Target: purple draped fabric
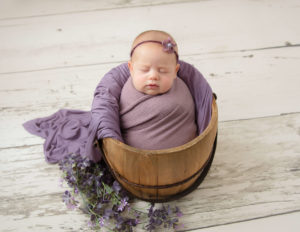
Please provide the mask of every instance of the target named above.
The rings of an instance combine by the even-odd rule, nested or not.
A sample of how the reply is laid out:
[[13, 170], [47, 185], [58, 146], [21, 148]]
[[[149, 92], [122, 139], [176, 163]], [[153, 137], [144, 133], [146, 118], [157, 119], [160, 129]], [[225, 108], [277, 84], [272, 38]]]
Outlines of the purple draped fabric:
[[[95, 149], [94, 144], [95, 139], [101, 139], [109, 137], [123, 141], [120, 128], [119, 111], [119, 101], [122, 88], [130, 75], [126, 62], [112, 69], [102, 78], [95, 91], [91, 111], [70, 110], [62, 109], [48, 117], [35, 119], [27, 122], [23, 124], [24, 128], [29, 132], [45, 139], [44, 150], [46, 160], [51, 163], [55, 163], [71, 153], [78, 153], [94, 161], [99, 161], [101, 158], [101, 152]], [[212, 92], [211, 88], [200, 72], [191, 65], [183, 61], [179, 61], [180, 65], [180, 69], [178, 75], [187, 85], [193, 97], [196, 107], [196, 116], [199, 134], [205, 129], [209, 122], [211, 116]]]
[[44, 148], [44, 152], [47, 162], [51, 163], [55, 163], [67, 155], [71, 153], [80, 154], [85, 154], [85, 150], [87, 139], [89, 135], [89, 127], [91, 120], [91, 111], [86, 111], [62, 109], [57, 112], [47, 117], [34, 119], [23, 124], [24, 128], [29, 132], [33, 134], [41, 137], [45, 139]]

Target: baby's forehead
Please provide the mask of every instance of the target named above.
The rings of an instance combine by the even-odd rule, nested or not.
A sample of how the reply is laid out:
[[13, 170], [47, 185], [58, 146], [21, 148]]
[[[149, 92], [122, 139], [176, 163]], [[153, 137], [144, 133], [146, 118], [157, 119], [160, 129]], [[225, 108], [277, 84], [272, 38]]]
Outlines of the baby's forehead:
[[139, 43], [143, 41], [150, 40], [162, 41], [167, 39], [171, 36], [166, 35], [168, 34], [157, 33], [153, 32], [154, 33], [149, 32], [149, 33], [139, 36], [133, 41], [132, 47], [136, 46]]
[[[132, 44], [132, 49], [138, 44], [144, 41], [152, 41], [150, 40], [157, 41], [161, 41], [161, 42], [166, 40], [170, 38], [177, 44], [172, 36], [167, 33], [160, 31], [149, 31], [136, 37]], [[178, 47], [176, 46], [175, 45], [174, 49], [178, 54]]]
[[172, 61], [173, 63], [174, 58], [177, 58], [174, 55], [174, 53], [166, 53], [163, 49], [161, 45], [156, 43], [144, 43], [137, 47], [135, 52], [134, 52], [132, 57], [133, 59], [133, 61], [140, 63], [150, 63], [151, 60], [155, 60], [160, 62], [161, 63], [168, 63]]
[[137, 47], [135, 48], [136, 54], [145, 53], [143, 52], [150, 51], [155, 51], [159, 52], [161, 51], [163, 55], [163, 52], [162, 45], [157, 43], [147, 42], [148, 43], [143, 43]]

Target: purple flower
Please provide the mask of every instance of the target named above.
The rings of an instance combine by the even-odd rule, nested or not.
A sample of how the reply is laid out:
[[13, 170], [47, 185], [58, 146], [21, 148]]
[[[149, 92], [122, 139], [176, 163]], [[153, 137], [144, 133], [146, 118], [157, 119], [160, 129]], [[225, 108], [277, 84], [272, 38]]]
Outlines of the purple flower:
[[75, 186], [74, 189], [74, 194], [77, 194], [75, 195], [79, 194], [79, 191], [77, 186]]
[[101, 227], [103, 227], [105, 223], [105, 221], [104, 217], [100, 217], [98, 220], [100, 228]]
[[84, 158], [77, 163], [78, 168], [82, 169], [83, 170], [90, 166], [91, 164], [89, 160], [87, 159], [89, 158], [84, 157], [86, 158]]
[[184, 228], [184, 224], [182, 223], [178, 225], [176, 225], [174, 229], [177, 230], [183, 229]]
[[122, 216], [118, 215], [115, 215], [115, 219], [117, 223], [116, 222], [116, 227], [117, 229], [121, 229], [122, 227], [122, 225], [124, 225], [125, 220]]
[[163, 49], [165, 52], [172, 53], [174, 52], [174, 48], [176, 45], [176, 44], [169, 36], [168, 39], [167, 39], [163, 41], [162, 42]]
[[63, 187], [63, 184], [64, 180], [65, 179], [61, 178], [59, 180], [59, 186], [62, 187]]
[[113, 210], [111, 209], [105, 209], [104, 213], [103, 218], [108, 219], [112, 216], [113, 212]]
[[123, 211], [124, 209], [128, 204], [127, 200], [129, 199], [126, 197], [122, 199], [121, 200], [120, 205], [118, 207], [118, 211]]
[[[63, 178], [74, 191], [65, 191], [62, 198], [68, 208], [73, 209], [78, 208], [79, 202], [75, 200], [75, 196], [78, 197], [78, 193], [84, 195], [86, 202], [85, 208], [83, 208], [83, 212], [90, 214], [90, 221], [89, 226], [94, 229], [104, 227], [110, 220], [115, 226], [114, 231], [133, 231], [133, 227], [140, 223], [141, 213], [130, 207], [128, 194], [113, 177], [104, 162], [94, 163], [79, 155], [73, 154], [66, 157], [60, 164], [60, 168], [64, 173]], [[149, 232], [161, 227], [177, 228], [178, 224], [178, 220], [176, 217], [183, 215], [178, 208], [173, 208], [168, 205], [156, 210], [153, 203], [151, 206], [148, 212], [148, 222], [145, 227]], [[170, 52], [176, 45], [169, 39], [164, 42]]]
[[68, 209], [69, 209], [73, 210], [77, 208], [77, 206], [73, 204], [69, 203], [71, 204], [68, 204], [66, 205]]
[[174, 214], [175, 212], [177, 217], [182, 217], [183, 215], [183, 214], [177, 206], [175, 207], [175, 211]]
[[112, 187], [115, 192], [118, 193], [120, 192], [121, 188], [120, 184], [116, 181], [115, 182], [114, 180], [113, 185]]
[[167, 208], [164, 207], [163, 209], [166, 211], [167, 215], [171, 216], [172, 212], [170, 205], [167, 205]]
[[65, 191], [63, 197], [63, 201], [66, 205], [68, 209], [73, 209], [77, 208], [77, 203], [78, 203], [75, 199], [71, 194], [69, 191]]
[[95, 226], [95, 225], [92, 221], [88, 221], [88, 228], [89, 226], [92, 230]]
[[151, 206], [148, 210], [148, 216], [149, 218], [152, 217], [153, 213], [154, 203], [151, 203]]
[[71, 197], [71, 193], [70, 192], [66, 190], [64, 193], [63, 198], [63, 202], [68, 203], [70, 201]]

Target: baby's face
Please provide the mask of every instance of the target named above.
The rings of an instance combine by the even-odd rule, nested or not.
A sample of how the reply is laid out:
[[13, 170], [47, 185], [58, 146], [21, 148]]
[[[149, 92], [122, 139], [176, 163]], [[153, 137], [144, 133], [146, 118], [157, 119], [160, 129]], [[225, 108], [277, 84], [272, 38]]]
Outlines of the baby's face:
[[171, 88], [176, 77], [179, 68], [179, 64], [177, 64], [176, 57], [174, 53], [170, 53], [164, 52], [162, 46], [158, 44], [152, 43], [145, 43], [136, 48], [131, 60], [128, 63], [129, 68], [133, 82], [134, 87], [139, 91], [151, 95], [155, 95], [165, 93]]

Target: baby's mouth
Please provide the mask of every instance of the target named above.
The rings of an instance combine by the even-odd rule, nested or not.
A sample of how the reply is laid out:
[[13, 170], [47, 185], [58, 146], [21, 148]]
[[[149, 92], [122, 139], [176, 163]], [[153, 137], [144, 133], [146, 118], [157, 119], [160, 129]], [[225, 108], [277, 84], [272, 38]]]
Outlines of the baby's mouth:
[[148, 84], [147, 87], [151, 89], [159, 88], [158, 87], [158, 85], [156, 84]]

